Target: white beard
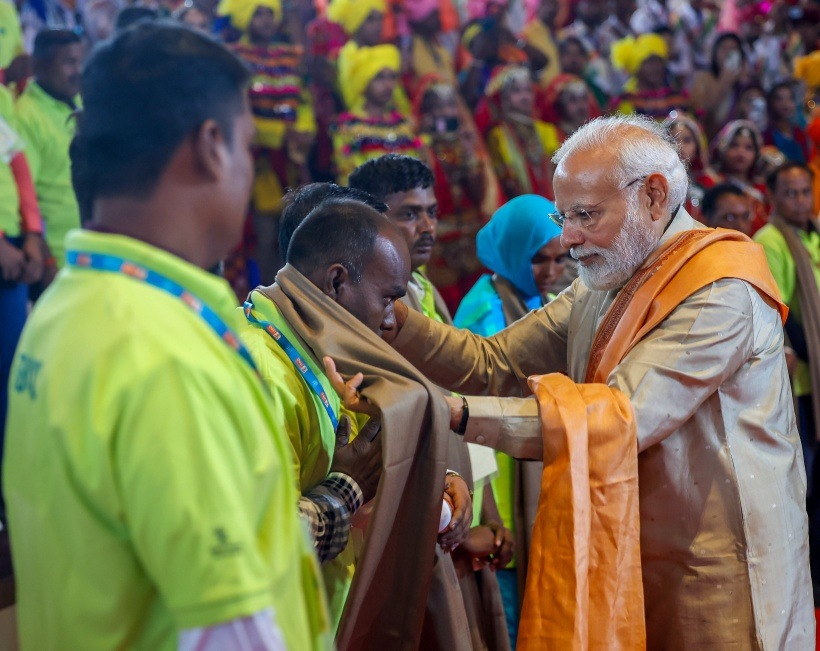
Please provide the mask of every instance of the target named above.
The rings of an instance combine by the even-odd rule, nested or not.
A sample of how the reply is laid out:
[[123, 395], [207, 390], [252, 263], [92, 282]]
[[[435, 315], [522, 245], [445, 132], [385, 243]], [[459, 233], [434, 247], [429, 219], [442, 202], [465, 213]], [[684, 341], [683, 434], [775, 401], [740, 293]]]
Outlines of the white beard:
[[658, 246], [660, 239], [640, 217], [636, 208], [630, 200], [627, 206], [627, 213], [621, 230], [607, 249], [591, 245], [587, 245], [571, 248], [571, 254], [576, 260], [592, 254], [600, 255], [592, 264], [579, 265], [579, 275], [583, 283], [590, 289], [608, 291], [622, 287], [640, 267], [647, 258]]

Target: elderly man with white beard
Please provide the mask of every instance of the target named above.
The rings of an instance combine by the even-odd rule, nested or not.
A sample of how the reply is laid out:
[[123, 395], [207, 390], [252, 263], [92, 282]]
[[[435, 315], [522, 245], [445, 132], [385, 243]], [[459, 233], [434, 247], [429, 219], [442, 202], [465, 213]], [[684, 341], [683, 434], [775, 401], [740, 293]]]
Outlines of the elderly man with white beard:
[[[547, 480], [560, 438], [570, 443], [588, 434], [589, 458], [631, 455], [635, 466], [635, 521], [641, 525], [636, 601], [642, 603], [648, 649], [808, 649], [814, 646], [814, 619], [809, 575], [804, 473], [783, 348], [784, 310], [761, 249], [741, 234], [701, 227], [683, 208], [688, 178], [670, 136], [654, 122], [633, 116], [597, 119], [581, 128], [557, 151], [554, 186], [559, 212], [549, 216], [562, 226], [562, 242], [580, 264], [580, 277], [551, 304], [531, 313], [493, 337], [484, 338], [434, 322], [398, 306], [394, 347], [438, 385], [475, 396], [451, 400], [452, 424], [468, 441], [484, 444], [520, 458], [543, 458], [546, 465], [538, 518], [550, 518], [550, 500], [560, 495]], [[528, 578], [519, 644], [531, 648], [561, 648], [563, 638], [552, 633], [559, 614], [536, 615], [535, 601], [550, 598], [544, 582], [552, 567]], [[576, 512], [574, 521], [612, 538], [618, 521], [605, 513], [620, 497], [596, 495], [591, 477], [586, 490], [592, 497], [592, 512]], [[621, 648], [608, 631], [613, 624], [590, 617], [582, 637], [590, 647]], [[615, 596], [607, 611], [615, 621], [623, 609], [618, 585], [600, 587]], [[603, 559], [592, 549], [585, 561], [591, 570], [615, 559]], [[569, 535], [559, 532], [552, 534], [554, 544], [564, 544]], [[626, 646], [636, 648], [644, 643], [637, 633]], [[621, 442], [604, 450], [595, 441]], [[534, 549], [531, 563], [546, 552]]]

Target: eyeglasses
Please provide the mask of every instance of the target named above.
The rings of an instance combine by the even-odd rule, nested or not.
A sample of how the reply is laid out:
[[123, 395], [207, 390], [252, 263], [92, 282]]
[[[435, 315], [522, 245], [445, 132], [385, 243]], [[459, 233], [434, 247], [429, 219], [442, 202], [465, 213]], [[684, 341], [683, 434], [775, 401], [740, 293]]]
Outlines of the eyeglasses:
[[640, 176], [614, 192], [588, 209], [580, 208], [569, 210], [563, 213], [559, 212], [550, 213], [549, 216], [552, 221], [562, 229], [567, 221], [581, 229], [589, 231], [595, 228], [600, 221], [601, 213], [597, 208], [606, 201], [640, 181], [646, 180], [647, 176]]

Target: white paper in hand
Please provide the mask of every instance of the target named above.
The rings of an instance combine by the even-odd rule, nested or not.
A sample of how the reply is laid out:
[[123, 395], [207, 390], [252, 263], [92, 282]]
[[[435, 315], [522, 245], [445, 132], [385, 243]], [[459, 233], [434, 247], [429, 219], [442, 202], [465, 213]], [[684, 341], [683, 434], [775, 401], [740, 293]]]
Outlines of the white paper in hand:
[[443, 533], [449, 525], [451, 521], [452, 517], [452, 509], [449, 503], [446, 499], [442, 499], [442, 508], [440, 518], [438, 533]]

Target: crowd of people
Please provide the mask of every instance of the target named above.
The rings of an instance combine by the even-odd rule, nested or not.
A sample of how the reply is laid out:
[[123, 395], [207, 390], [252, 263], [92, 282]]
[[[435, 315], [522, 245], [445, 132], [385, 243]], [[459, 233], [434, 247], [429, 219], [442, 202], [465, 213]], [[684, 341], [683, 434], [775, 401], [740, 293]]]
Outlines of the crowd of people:
[[11, 537], [22, 645], [31, 649], [71, 648], [300, 649], [484, 649], [604, 647], [803, 649], [814, 643], [814, 602], [820, 599], [820, 316], [820, 3], [813, 0], [259, 0], [25, 0], [0, 2], [0, 423], [4, 439], [2, 533]]

